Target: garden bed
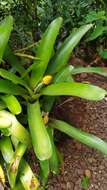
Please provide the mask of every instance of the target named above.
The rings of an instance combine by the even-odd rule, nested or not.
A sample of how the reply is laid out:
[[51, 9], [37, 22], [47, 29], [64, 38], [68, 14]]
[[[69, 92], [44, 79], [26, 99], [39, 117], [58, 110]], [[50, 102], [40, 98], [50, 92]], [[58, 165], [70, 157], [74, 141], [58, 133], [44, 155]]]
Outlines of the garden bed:
[[[47, 190], [56, 189], [69, 189], [73, 190], [80, 189], [101, 189], [103, 183], [105, 187], [105, 177], [103, 177], [103, 170], [106, 175], [106, 160], [107, 158], [100, 153], [92, 149], [87, 148], [86, 145], [92, 147], [107, 155], [106, 121], [107, 85], [107, 72], [106, 68], [102, 68], [104, 64], [97, 65], [98, 67], [91, 67], [96, 65], [95, 61], [91, 63], [86, 64], [85, 59], [74, 63], [75, 56], [71, 59], [71, 55], [73, 50], [88, 30], [93, 27], [93, 24], [87, 24], [82, 26], [73, 32], [60, 46], [53, 55], [54, 45], [63, 19], [60, 17], [56, 18], [49, 26], [37, 47], [36, 54], [36, 58], [32, 55], [27, 54], [21, 50], [22, 53], [15, 52], [13, 53], [9, 45], [4, 53], [13, 25], [13, 17], [8, 15], [1, 25], [1, 29], [8, 27], [7, 34], [4, 30], [2, 31], [4, 38], [1, 47], [1, 55], [0, 59], [10, 64], [9, 69], [6, 69], [0, 68], [1, 115], [0, 121], [1, 125], [1, 136], [0, 147], [3, 165], [1, 167], [0, 183], [4, 190], [6, 185], [6, 187], [16, 190], [29, 189]], [[33, 59], [31, 64], [25, 65], [25, 60], [28, 58]], [[61, 135], [56, 131], [58, 130], [75, 139], [70, 138], [65, 135]], [[27, 58], [18, 59], [17, 56], [23, 57]], [[99, 75], [85, 73], [98, 73]], [[67, 65], [70, 59], [71, 65]], [[60, 174], [57, 176], [53, 176], [53, 174]], [[78, 73], [83, 73], [77, 76], [76, 74]], [[57, 103], [54, 105], [55, 99]], [[81, 145], [78, 141], [85, 145]], [[18, 64], [23, 61], [23, 64]], [[35, 174], [38, 174], [37, 179]], [[33, 171], [31, 170], [30, 166], [32, 167]], [[75, 66], [81, 66], [78, 68]], [[54, 108], [52, 109], [53, 104]]]
[[[58, 140], [57, 145], [63, 156], [64, 160], [60, 170], [60, 175], [56, 176], [54, 175], [50, 175], [48, 184], [46, 188], [48, 190], [83, 190], [81, 183], [84, 176], [87, 170], [90, 174], [90, 178], [89, 185], [87, 190], [107, 190], [107, 157], [99, 152], [80, 143], [73, 139], [72, 139], [65, 135], [58, 133]], [[64, 97], [59, 100], [54, 109], [53, 112], [54, 117], [59, 118], [57, 119], [62, 119], [75, 126], [87, 132], [94, 134], [103, 139], [107, 141], [107, 101], [106, 97], [104, 100], [98, 102], [88, 101], [79, 98], [73, 97]], [[94, 74], [82, 74], [76, 76], [76, 81], [86, 81], [107, 89], [107, 79], [98, 75]], [[37, 164], [35, 162], [35, 156], [31, 152], [30, 158], [32, 157], [33, 162], [32, 166], [34, 171], [37, 172], [38, 168]]]
[[[102, 190], [106, 190], [107, 188], [107, 157], [102, 154], [99, 152], [79, 143], [76, 141], [65, 136], [62, 136], [58, 145], [61, 151], [64, 156], [64, 163], [61, 169], [61, 174], [58, 176], [50, 177], [50, 179], [48, 185], [48, 190], [82, 190], [81, 183], [82, 179], [85, 174], [86, 170], [89, 170], [91, 174], [89, 188], [88, 186], [87, 190], [95, 190], [99, 189]], [[83, 100], [79, 98], [69, 97], [65, 97], [60, 100], [60, 102], [56, 106], [54, 112], [56, 118], [62, 119], [83, 130], [94, 134], [107, 141], [107, 101], [106, 97], [104, 100], [98, 102], [94, 102]], [[107, 79], [103, 77], [97, 75], [91, 74], [82, 74], [77, 76], [76, 77], [77, 81], [89, 81], [93, 83], [106, 89], [107, 89]]]
[[[48, 190], [83, 190], [81, 183], [86, 173], [90, 173], [90, 177], [88, 186], [87, 190], [107, 190], [107, 156], [106, 156], [99, 152], [94, 149], [90, 148], [63, 134], [58, 132], [57, 137], [57, 146], [61, 153], [63, 157], [64, 161], [60, 169], [60, 175], [56, 176], [51, 174], [46, 188]], [[99, 137], [106, 141], [107, 141], [107, 98], [101, 101], [96, 102], [84, 100], [76, 97], [69, 96], [67, 97], [63, 97], [59, 99], [54, 108], [52, 113], [53, 117], [58, 119], [62, 119], [74, 126], [81, 129], [86, 132], [94, 134]], [[83, 74], [76, 75], [75, 79], [79, 82], [84, 82], [91, 83], [100, 87], [107, 89], [107, 78], [94, 74], [81, 73]], [[31, 164], [34, 171], [35, 172], [39, 171], [38, 165], [35, 162], [35, 156], [31, 150], [31, 155], [27, 155], [32, 159]]]

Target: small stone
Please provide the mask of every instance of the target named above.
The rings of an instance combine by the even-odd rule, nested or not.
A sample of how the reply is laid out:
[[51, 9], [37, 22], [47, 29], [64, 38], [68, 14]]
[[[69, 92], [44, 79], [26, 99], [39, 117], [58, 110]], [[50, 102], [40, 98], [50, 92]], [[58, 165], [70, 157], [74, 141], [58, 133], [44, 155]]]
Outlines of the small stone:
[[95, 162], [97, 161], [93, 158], [88, 158], [88, 162], [91, 163]]
[[100, 169], [98, 173], [101, 174], [102, 172]]
[[95, 185], [95, 189], [98, 190], [99, 188], [99, 186], [97, 185]]
[[77, 150], [81, 150], [82, 146], [81, 144], [77, 143], [75, 143], [75, 147], [76, 145]]
[[85, 171], [85, 176], [89, 178], [91, 177], [91, 171], [87, 169]]
[[105, 97], [104, 100], [107, 101], [107, 97]]
[[105, 168], [106, 167], [102, 165], [100, 166], [99, 167], [100, 170], [104, 170]]
[[65, 189], [70, 190], [74, 188], [74, 184], [71, 182], [67, 182], [67, 188]]

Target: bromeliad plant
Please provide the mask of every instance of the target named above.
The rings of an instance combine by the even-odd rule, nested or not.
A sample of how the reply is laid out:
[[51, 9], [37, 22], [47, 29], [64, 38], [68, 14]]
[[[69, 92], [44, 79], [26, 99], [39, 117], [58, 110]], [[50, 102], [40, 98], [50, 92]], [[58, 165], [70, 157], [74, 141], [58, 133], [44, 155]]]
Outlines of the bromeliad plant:
[[[32, 171], [29, 165], [25, 160], [24, 155], [27, 149], [29, 149], [32, 145], [36, 156], [40, 164], [40, 175], [44, 186], [47, 181], [50, 171], [55, 174], [59, 174], [59, 168], [62, 158], [54, 142], [54, 129], [57, 129], [65, 133], [83, 143], [99, 150], [105, 154], [107, 154], [107, 143], [95, 136], [79, 130], [62, 121], [54, 119], [49, 119], [49, 114], [55, 101], [55, 97], [64, 95], [75, 96], [89, 100], [98, 101], [103, 99], [107, 93], [106, 90], [90, 84], [75, 82], [71, 76], [72, 75], [83, 72], [94, 72], [102, 75], [107, 76], [106, 70], [99, 68], [76, 68], [68, 65], [68, 61], [74, 48], [85, 34], [92, 26], [92, 24], [88, 24], [81, 27], [70, 34], [56, 51], [54, 49], [55, 42], [62, 23], [62, 18], [60, 17], [55, 19], [49, 26], [37, 45], [37, 49], [35, 59], [33, 56], [27, 56], [34, 58], [33, 62], [26, 70], [23, 65], [23, 58], [20, 62], [8, 46], [6, 47], [13, 25], [13, 19], [10, 15], [0, 24], [0, 57], [2, 62], [7, 61], [10, 65], [9, 70], [0, 68], [0, 110], [0, 128], [1, 134], [0, 147], [2, 158], [4, 161], [8, 179], [11, 189], [17, 190], [19, 189], [32, 190], [40, 189], [38, 180]], [[26, 123], [26, 128], [20, 123], [22, 110], [24, 110], [28, 124]], [[0, 184], [4, 188], [5, 184], [4, 173], [2, 167], [0, 167]], [[19, 120], [15, 117], [20, 114]]]

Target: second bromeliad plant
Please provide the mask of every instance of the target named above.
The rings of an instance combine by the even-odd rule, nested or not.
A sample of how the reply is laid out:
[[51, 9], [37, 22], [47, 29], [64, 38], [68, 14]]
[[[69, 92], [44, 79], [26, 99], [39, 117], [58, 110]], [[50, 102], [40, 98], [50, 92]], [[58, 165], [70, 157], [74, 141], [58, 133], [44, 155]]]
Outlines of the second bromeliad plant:
[[[75, 82], [71, 76], [72, 75], [83, 72], [94, 72], [102, 75], [107, 76], [106, 70], [102, 68], [85, 68], [81, 67], [77, 68], [68, 65], [68, 61], [74, 48], [79, 42], [85, 33], [93, 26], [92, 24], [84, 25], [69, 35], [61, 45], [58, 50], [54, 51], [54, 45], [62, 23], [62, 18], [60, 17], [54, 20], [48, 27], [37, 46], [36, 56], [34, 61], [26, 70], [24, 67], [22, 61], [20, 62], [7, 45], [13, 25], [13, 18], [10, 16], [4, 19], [0, 26], [0, 62], [3, 59], [9, 63], [10, 67], [8, 71], [4, 69], [0, 69], [0, 110], [0, 127], [1, 135], [0, 144], [1, 158], [3, 165], [5, 162], [5, 167], [10, 188], [14, 190], [33, 190], [40, 189], [38, 180], [32, 171], [29, 165], [25, 160], [24, 155], [27, 149], [29, 149], [32, 145], [36, 156], [40, 164], [41, 174], [43, 184], [46, 183], [50, 171], [55, 174], [59, 174], [60, 159], [60, 155], [54, 142], [54, 129], [57, 129], [65, 133], [83, 143], [89, 146], [97, 149], [107, 155], [107, 143], [95, 136], [79, 130], [63, 121], [53, 119], [49, 119], [49, 114], [55, 101], [55, 97], [64, 95], [77, 96], [89, 100], [98, 101], [103, 99], [107, 93], [105, 90], [93, 85], [89, 84]], [[29, 129], [26, 123], [26, 129], [17, 119], [15, 115], [21, 114], [23, 105], [26, 112]], [[0, 184], [4, 189], [5, 183], [5, 176], [1, 165], [0, 170]]]

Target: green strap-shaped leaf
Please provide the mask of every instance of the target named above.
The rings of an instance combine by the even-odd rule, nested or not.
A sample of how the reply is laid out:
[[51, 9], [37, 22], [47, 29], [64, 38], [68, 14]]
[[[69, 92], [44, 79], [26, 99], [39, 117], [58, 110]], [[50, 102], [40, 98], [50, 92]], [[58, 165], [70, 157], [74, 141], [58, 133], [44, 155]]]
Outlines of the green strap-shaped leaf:
[[13, 20], [12, 16], [9, 16], [5, 18], [0, 24], [0, 61], [1, 63], [2, 57], [3, 55], [7, 44], [10, 36], [11, 31], [13, 27]]
[[24, 86], [27, 84], [22, 80], [22, 79], [18, 77], [13, 73], [4, 69], [0, 69], [0, 76], [11, 81], [16, 84], [20, 84]]
[[[38, 180], [36, 176], [35, 176], [28, 163], [23, 159], [22, 158], [19, 168], [20, 172], [19, 170], [20, 174], [20, 180], [22, 183], [25, 190], [31, 190], [32, 189], [37, 190], [39, 186], [40, 185]], [[22, 190], [21, 188], [20, 190]]]
[[3, 137], [0, 141], [0, 150], [2, 154], [3, 158], [7, 164], [9, 163], [12, 158], [14, 153], [11, 141], [9, 137]]
[[52, 155], [50, 159], [49, 158], [50, 168], [51, 172], [53, 172], [53, 174], [59, 174], [60, 170], [60, 163], [59, 158], [57, 153], [57, 149], [54, 142], [54, 134], [52, 133], [54, 133], [52, 128], [49, 128], [48, 126], [47, 130], [51, 141], [52, 147], [52, 151], [53, 149], [52, 154]]
[[88, 73], [94, 73], [107, 77], [107, 68], [105, 67], [74, 67], [71, 72], [72, 76], [73, 75], [85, 72]]
[[21, 87], [18, 85], [14, 84], [11, 82], [7, 80], [0, 80], [0, 93], [4, 93], [8, 94], [19, 95], [23, 96], [27, 94], [28, 93], [27, 90], [26, 90], [22, 87]]
[[107, 93], [105, 90], [99, 87], [92, 85], [83, 83], [75, 82], [66, 82], [64, 83], [59, 83], [50, 85], [41, 90], [41, 94], [43, 95], [54, 96], [60, 96], [65, 95], [78, 96], [78, 97], [90, 100], [95, 100], [97, 101], [103, 99]]
[[72, 74], [73, 68], [75, 68], [71, 65], [69, 65], [65, 67], [58, 72], [55, 76], [53, 80], [53, 83], [66, 82], [74, 81], [71, 74]]
[[31, 136], [33, 146], [35, 153], [39, 160], [46, 160], [50, 158], [52, 154], [52, 149], [50, 139], [45, 126], [43, 120], [41, 113], [40, 106], [39, 102], [37, 100], [36, 102], [32, 104], [30, 102], [28, 105], [28, 120]]
[[13, 73], [4, 69], [0, 69], [0, 76], [5, 79], [7, 79], [14, 83], [15, 84], [19, 84], [26, 88], [29, 92], [30, 94], [34, 93], [32, 91], [24, 80], [17, 76]]
[[68, 61], [71, 56], [71, 54], [73, 50], [80, 41], [81, 39], [89, 29], [94, 25], [91, 24], [87, 24], [89, 25], [85, 25], [77, 29], [72, 33], [70, 35], [64, 42], [58, 50], [54, 56], [53, 60], [52, 61], [47, 70], [48, 75], [49, 74], [52, 74], [57, 72], [63, 67], [67, 64]]
[[55, 41], [57, 36], [62, 23], [62, 18], [60, 17], [56, 19], [49, 25], [49, 26], [43, 36], [39, 44], [37, 51], [36, 56], [40, 58], [41, 62], [36, 64], [32, 71], [31, 78], [31, 86], [34, 88], [37, 84], [42, 78], [44, 74], [47, 67], [49, 61], [52, 55], [54, 47]]
[[10, 161], [8, 166], [7, 167], [8, 178], [11, 188], [14, 188], [15, 184], [18, 171], [18, 168], [21, 160], [27, 148], [27, 146], [25, 144], [19, 143], [18, 146], [17, 146], [12, 158]]
[[25, 87], [27, 86], [26, 82], [22, 79], [13, 73], [4, 69], [0, 69], [0, 76], [5, 79], [7, 79], [11, 81], [16, 84], [19, 84]]
[[7, 107], [10, 111], [12, 113], [15, 115], [17, 115], [21, 113], [22, 112], [22, 108], [20, 103], [16, 97], [12, 95], [3, 95], [1, 98], [5, 103]]
[[6, 135], [7, 136], [11, 135], [15, 137], [18, 141], [23, 143], [29, 146], [31, 144], [30, 137], [29, 133], [25, 127], [20, 124], [22, 123], [19, 123], [15, 116], [9, 112], [4, 110], [2, 111], [0, 111], [0, 117], [1, 117], [5, 119], [5, 118], [9, 120], [11, 122], [11, 126], [7, 128], [6, 127], [7, 131], [4, 129], [2, 129], [2, 133]]
[[80, 130], [74, 127], [63, 121], [57, 120], [53, 120], [50, 124], [50, 126], [61, 131], [62, 132], [75, 139], [79, 141], [84, 144], [88, 145], [88, 146], [96, 149], [107, 155], [107, 142], [106, 142], [92, 134], [87, 133]]
[[44, 161], [39, 161], [40, 167], [40, 176], [42, 183], [43, 186], [45, 186], [48, 180], [49, 175], [50, 171], [49, 164], [49, 160], [42, 160]]

